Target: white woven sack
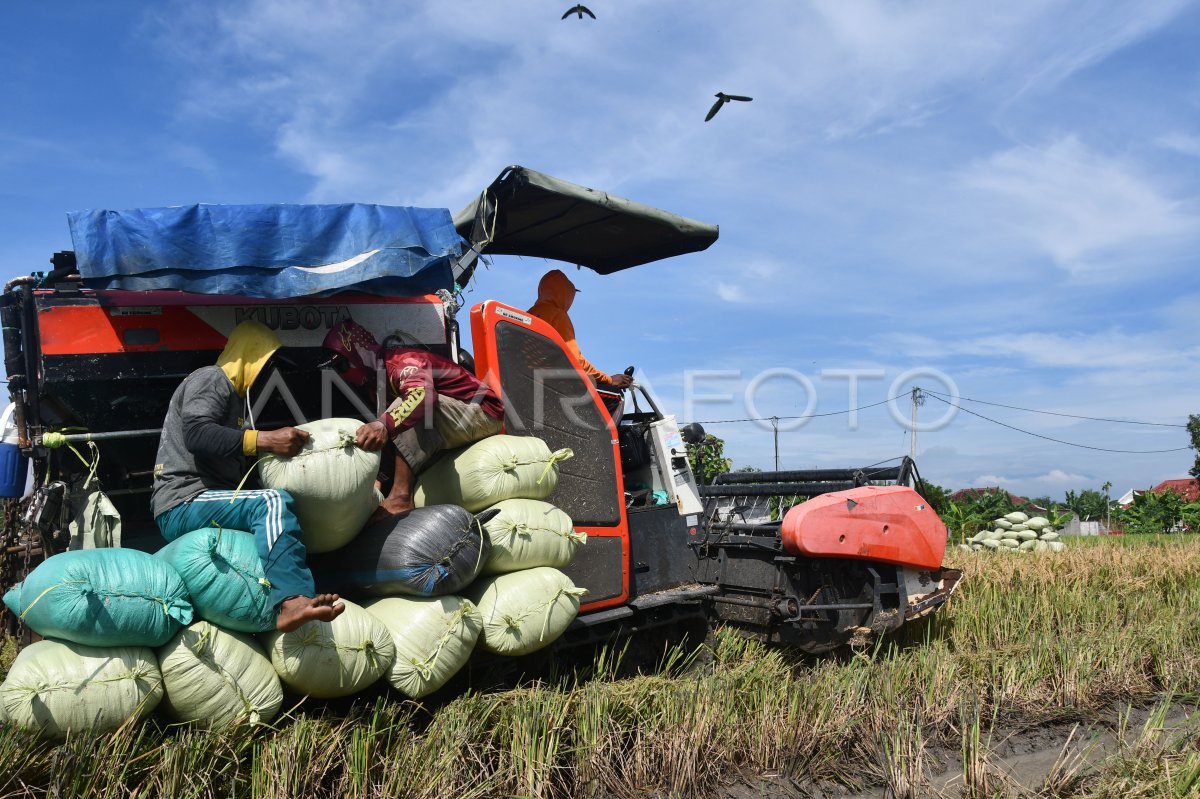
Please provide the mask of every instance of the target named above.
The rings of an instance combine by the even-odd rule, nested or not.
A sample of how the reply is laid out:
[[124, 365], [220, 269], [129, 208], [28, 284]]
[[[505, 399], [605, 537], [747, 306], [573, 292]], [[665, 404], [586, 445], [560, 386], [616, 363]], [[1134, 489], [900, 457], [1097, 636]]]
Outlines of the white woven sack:
[[276, 716], [282, 704], [283, 694], [281, 683], [269, 659], [251, 636], [222, 629], [206, 621], [199, 621], [179, 631], [174, 638], [157, 651], [165, 689], [164, 707], [178, 720], [214, 728], [234, 723], [266, 724]]
[[1028, 515], [1019, 511], [1015, 511], [1005, 515], [1005, 519], [1014, 524], [1023, 523], [1029, 519]]
[[1029, 519], [1024, 523], [1029, 530], [1039, 531], [1051, 525], [1050, 524], [1049, 520], [1044, 517], [1036, 516]]
[[557, 463], [573, 456], [572, 450], [563, 448], [552, 453], [544, 441], [535, 437], [500, 434], [486, 438], [464, 449], [449, 452], [433, 462], [419, 477], [414, 491], [414, 502], [419, 507], [440, 504], [460, 505], [474, 514], [507, 498], [545, 499], [557, 485]]
[[342, 599], [346, 610], [332, 621], [310, 621], [291, 632], [271, 632], [263, 635], [264, 644], [275, 670], [285, 684], [298, 693], [324, 699], [351, 695], [367, 688], [391, 668], [395, 657], [395, 647], [391, 632], [380, 620], [355, 603]]
[[0, 704], [6, 717], [14, 724], [49, 739], [61, 740], [69, 733], [103, 733], [116, 730], [129, 720], [143, 717], [153, 711], [163, 696], [162, 679], [153, 649], [146, 647], [91, 647], [64, 641], [48, 639], [32, 643], [18, 654], [0, 688]]
[[1012, 524], [1013, 523], [1002, 517], [994, 520], [994, 525], [998, 528], [1007, 529], [1011, 528]]
[[294, 497], [296, 515], [303, 533], [303, 541], [309, 554], [328, 552], [343, 546], [356, 536], [379, 504], [379, 496], [374, 486], [381, 460], [380, 452], [368, 452], [354, 445], [355, 433], [363, 422], [345, 418], [332, 418], [299, 425], [299, 429], [310, 433], [310, 438], [299, 454], [291, 458], [267, 457], [259, 460], [260, 479], [264, 487], [286, 490]]
[[483, 633], [477, 645], [486, 652], [515, 656], [527, 654], [547, 646], [560, 636], [577, 615], [581, 596], [587, 593], [586, 589], [576, 588], [570, 579], [559, 570], [548, 567], [539, 567], [531, 569], [479, 579], [468, 589], [467, 596], [478, 608], [483, 621]]
[[484, 574], [507, 573], [540, 566], [564, 568], [574, 560], [577, 548], [588, 540], [585, 533], [575, 531], [572, 520], [565, 512], [544, 501], [523, 499], [503, 500], [488, 509], [499, 512], [483, 525], [491, 541], [491, 551], [483, 570]]
[[441, 688], [469, 659], [482, 630], [482, 620], [473, 602], [458, 596], [447, 595], [436, 597], [388, 597], [372, 600], [363, 607], [387, 627], [393, 638], [396, 650], [394, 662], [387, 676], [393, 687], [408, 697], [421, 698]]

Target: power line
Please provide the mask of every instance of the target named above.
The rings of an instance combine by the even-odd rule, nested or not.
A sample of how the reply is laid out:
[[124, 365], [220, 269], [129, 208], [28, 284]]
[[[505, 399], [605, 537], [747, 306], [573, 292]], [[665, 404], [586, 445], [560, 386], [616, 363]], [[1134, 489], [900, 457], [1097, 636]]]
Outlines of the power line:
[[[961, 411], [1009, 429], [1042, 439], [1070, 446], [1097, 451], [1127, 454], [1156, 454], [1189, 450], [1190, 446], [1176, 448], [1155, 450], [1128, 450], [1097, 447], [1063, 440], [1043, 435], [1019, 428], [991, 418], [962, 407], [958, 406]], [[935, 394], [929, 393], [934, 398], [954, 408], [954, 404]]]
[[779, 421], [825, 417], [846, 414], [874, 407], [888, 403], [908, 394], [891, 397], [882, 401], [841, 411], [794, 416], [753, 417], [741, 419], [700, 421], [699, 424], [718, 424], [763, 421]]
[[[958, 400], [1035, 413], [1102, 422], [1169, 427], [1186, 428], [1186, 424], [1163, 423], [1095, 417], [1033, 409], [974, 399], [960, 396]], [[937, 396], [945, 401], [944, 397], [952, 396], [922, 388], [922, 392], [932, 394]]]

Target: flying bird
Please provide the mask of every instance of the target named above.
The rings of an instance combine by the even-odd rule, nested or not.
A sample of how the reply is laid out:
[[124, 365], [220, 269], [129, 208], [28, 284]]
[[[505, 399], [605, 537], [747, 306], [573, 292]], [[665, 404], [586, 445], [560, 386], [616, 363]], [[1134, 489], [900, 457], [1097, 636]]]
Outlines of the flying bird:
[[579, 19], [583, 19], [584, 14], [586, 14], [593, 19], [596, 19], [594, 13], [584, 5], [580, 4], [569, 9], [562, 15], [561, 19], [564, 20], [572, 14], [577, 14]]
[[719, 91], [715, 96], [718, 98], [709, 111], [705, 118], [705, 122], [711, 120], [717, 113], [723, 105], [731, 101], [752, 101], [753, 98], [747, 96], [733, 95], [729, 95]]

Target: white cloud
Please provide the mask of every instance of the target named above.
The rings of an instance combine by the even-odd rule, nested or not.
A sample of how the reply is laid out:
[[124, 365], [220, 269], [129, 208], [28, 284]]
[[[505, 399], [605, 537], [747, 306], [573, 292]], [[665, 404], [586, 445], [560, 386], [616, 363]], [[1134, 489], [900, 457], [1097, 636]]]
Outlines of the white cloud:
[[716, 288], [716, 294], [723, 301], [731, 303], [745, 303], [751, 300], [745, 293], [741, 286], [723, 282], [718, 282]]
[[1146, 249], [1158, 245], [1180, 245], [1200, 235], [1200, 218], [1132, 163], [1091, 150], [1073, 135], [1057, 139], [1042, 148], [1022, 147], [1003, 151], [975, 164], [962, 175], [965, 183], [993, 200], [998, 219], [1015, 234], [1024, 237], [1069, 271], [1078, 274], [1107, 266], [1127, 264], [1136, 251], [1141, 267], [1154, 264]]
[[1045, 474], [1021, 477], [1010, 477], [994, 474], [981, 474], [970, 483], [974, 487], [1001, 487], [1019, 493], [1039, 493], [1052, 492], [1061, 493], [1074, 487], [1090, 484], [1093, 479], [1089, 475], [1069, 473], [1060, 469], [1053, 469]]
[[1170, 150], [1194, 157], [1200, 157], [1200, 136], [1179, 132], [1175, 132], [1160, 136], [1155, 143]]

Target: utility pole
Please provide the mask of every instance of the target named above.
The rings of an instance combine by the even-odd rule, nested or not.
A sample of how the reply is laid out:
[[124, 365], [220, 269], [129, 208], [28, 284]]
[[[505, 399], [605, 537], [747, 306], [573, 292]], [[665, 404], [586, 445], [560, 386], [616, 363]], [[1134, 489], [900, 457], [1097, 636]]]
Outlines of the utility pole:
[[917, 438], [917, 410], [918, 406], [923, 405], [925, 400], [919, 387], [913, 387], [911, 394], [911, 416], [910, 439], [910, 458], [915, 461]]
[[775, 471], [779, 471], [780, 466], [779, 455], [779, 434], [778, 423], [779, 419], [776, 415], [770, 418], [773, 427], [774, 445], [774, 465]]

